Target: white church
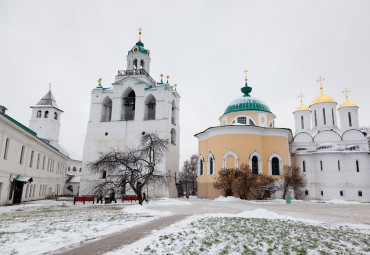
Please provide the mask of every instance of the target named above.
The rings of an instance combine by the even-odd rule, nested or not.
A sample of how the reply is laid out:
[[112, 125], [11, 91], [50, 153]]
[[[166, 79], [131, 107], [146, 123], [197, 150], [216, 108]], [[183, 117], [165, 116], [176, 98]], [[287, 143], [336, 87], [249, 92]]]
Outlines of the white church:
[[[301, 105], [294, 111], [295, 129], [293, 140], [291, 143], [291, 152], [292, 164], [298, 167], [305, 173], [307, 180], [307, 186], [305, 192], [305, 197], [309, 199], [318, 199], [329, 200], [333, 199], [352, 200], [365, 202], [370, 202], [370, 168], [369, 141], [365, 132], [361, 132], [359, 125], [358, 112], [359, 107], [353, 102], [349, 100], [348, 96], [349, 90], [345, 88], [345, 101], [337, 107], [337, 104], [332, 97], [324, 94], [322, 83], [325, 80], [320, 76], [317, 82], [320, 82], [320, 95], [312, 101], [310, 107], [304, 105], [302, 99], [304, 95], [300, 94], [301, 100]], [[339, 113], [339, 119], [338, 121], [337, 112]]]
[[161, 74], [161, 82], [156, 82], [150, 75], [150, 51], [145, 48], [141, 40], [141, 29], [139, 35], [139, 40], [128, 52], [126, 70], [119, 71], [112, 86], [107, 88], [101, 85], [101, 78], [98, 86], [92, 90], [89, 121], [88, 122], [83, 154], [83, 173], [81, 179], [80, 195], [89, 194], [92, 187], [112, 177], [105, 172], [98, 174], [93, 174], [89, 172], [87, 165], [98, 158], [100, 152], [104, 152], [112, 148], [124, 150], [128, 147], [135, 146], [143, 132], [157, 132], [160, 137], [169, 139], [168, 151], [163, 161], [158, 168], [167, 178], [168, 186], [160, 188], [148, 187], [148, 195], [152, 197], [178, 197], [176, 185], [179, 175], [179, 137], [180, 133], [179, 118], [179, 103], [180, 97], [176, 89], [176, 84], [172, 87], [168, 81], [164, 82]]

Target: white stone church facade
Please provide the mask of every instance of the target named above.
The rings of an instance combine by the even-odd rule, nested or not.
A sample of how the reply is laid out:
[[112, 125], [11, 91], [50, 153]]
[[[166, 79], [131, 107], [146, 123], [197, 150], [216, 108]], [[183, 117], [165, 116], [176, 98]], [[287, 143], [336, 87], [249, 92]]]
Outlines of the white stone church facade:
[[167, 82], [155, 82], [150, 75], [150, 51], [145, 48], [140, 39], [128, 53], [126, 70], [118, 72], [114, 82], [110, 88], [103, 88], [99, 79], [99, 86], [92, 90], [89, 120], [85, 140], [83, 156], [83, 173], [81, 179], [81, 185], [80, 194], [88, 194], [93, 186], [109, 177], [105, 172], [98, 174], [91, 174], [88, 169], [88, 163], [96, 160], [100, 152], [104, 152], [112, 148], [123, 150], [137, 145], [143, 132], [157, 132], [160, 137], [169, 139], [168, 151], [163, 161], [158, 168], [167, 178], [169, 186], [160, 188], [149, 187], [148, 194], [153, 197], [177, 197], [176, 183], [179, 176], [179, 137], [180, 133], [179, 118], [179, 103], [180, 97], [175, 88], [169, 85], [167, 77]]
[[[333, 98], [323, 93], [323, 89], [321, 85], [321, 92], [320, 96], [314, 99], [309, 107], [305, 106], [301, 100], [301, 106], [294, 111], [295, 125], [295, 134], [291, 146], [291, 152], [292, 164], [298, 167], [305, 173], [307, 180], [307, 186], [305, 192], [305, 197], [309, 199], [318, 199], [329, 200], [333, 199], [352, 200], [365, 202], [370, 202], [370, 161], [368, 139], [365, 133], [361, 132], [359, 127], [358, 112], [358, 106], [354, 103], [348, 100], [348, 90], [345, 90], [346, 96], [346, 101], [337, 108], [337, 104]], [[337, 110], [339, 113], [339, 121], [337, 115]]]

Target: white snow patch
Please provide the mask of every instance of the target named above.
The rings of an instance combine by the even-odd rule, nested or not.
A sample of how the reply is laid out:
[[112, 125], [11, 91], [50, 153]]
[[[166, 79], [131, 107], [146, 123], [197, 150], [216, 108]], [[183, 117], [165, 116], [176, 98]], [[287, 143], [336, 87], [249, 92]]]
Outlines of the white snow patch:
[[225, 196], [221, 196], [217, 198], [213, 201], [225, 202], [234, 201], [242, 201], [240, 200], [242, 199], [231, 196], [223, 197]]
[[338, 204], [362, 204], [361, 202], [355, 201], [347, 201], [339, 199], [335, 199], [331, 200], [325, 201], [325, 203]]

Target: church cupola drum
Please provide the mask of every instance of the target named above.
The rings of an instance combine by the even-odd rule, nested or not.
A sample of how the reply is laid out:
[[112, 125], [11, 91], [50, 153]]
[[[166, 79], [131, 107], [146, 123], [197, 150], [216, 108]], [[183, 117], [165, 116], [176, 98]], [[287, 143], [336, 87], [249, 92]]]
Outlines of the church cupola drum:
[[143, 132], [156, 132], [160, 137], [169, 139], [168, 150], [162, 162], [157, 168], [167, 177], [167, 188], [148, 187], [148, 196], [171, 197], [177, 197], [177, 185], [179, 173], [179, 149], [180, 141], [179, 110], [180, 96], [175, 85], [171, 85], [167, 75], [167, 82], [163, 83], [162, 76], [160, 82], [156, 82], [150, 75], [150, 51], [144, 47], [141, 36], [142, 29], [139, 28], [139, 39], [133, 47], [128, 51], [126, 70], [119, 70], [110, 87], [104, 86], [100, 78], [97, 85], [92, 91], [90, 109], [90, 114], [84, 146], [83, 159], [83, 168], [84, 174], [81, 180], [80, 194], [90, 194], [90, 188], [109, 178], [114, 178], [105, 173], [97, 174], [90, 174], [87, 167], [89, 162], [95, 161], [101, 152], [105, 152], [111, 149], [124, 150], [134, 147], [138, 144]]

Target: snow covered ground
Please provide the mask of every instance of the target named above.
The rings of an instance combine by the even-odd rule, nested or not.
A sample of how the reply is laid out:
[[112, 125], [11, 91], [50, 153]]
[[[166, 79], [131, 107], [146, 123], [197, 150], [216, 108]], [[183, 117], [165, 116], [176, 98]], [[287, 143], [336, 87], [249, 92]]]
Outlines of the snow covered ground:
[[263, 208], [234, 215], [230, 214], [197, 215], [184, 220], [160, 231], [155, 231], [149, 236], [122, 248], [104, 255], [137, 254], [370, 254], [370, 231], [355, 229], [348, 226], [333, 226], [319, 222], [280, 216]]
[[58, 249], [76, 246], [85, 241], [96, 240], [109, 234], [121, 231], [158, 218], [176, 214], [187, 214], [191, 216], [164, 229], [152, 231], [148, 236], [132, 244], [110, 252], [109, 255], [124, 254], [282, 254], [329, 254], [333, 253], [344, 254], [370, 254], [370, 203], [347, 202], [341, 200], [323, 201], [294, 201], [288, 206], [284, 200], [263, 201], [246, 201], [230, 197], [221, 197], [214, 200], [191, 198], [189, 199], [154, 199], [144, 206], [128, 203], [124, 204], [94, 205], [90, 203], [73, 205], [71, 201], [42, 200], [15, 206], [0, 207], [0, 254], [36, 254], [49, 253]]
[[123, 205], [122, 203], [105, 205], [103, 204], [94, 204], [87, 202], [83, 204], [80, 202], [73, 205], [73, 201], [68, 201], [40, 200], [20, 205], [4, 207], [0, 207], [0, 254], [39, 254], [48, 252], [65, 247], [70, 247], [78, 244], [83, 241], [95, 239], [112, 233], [117, 232], [154, 219], [158, 217], [155, 212], [150, 211], [146, 212], [145, 208], [141, 208], [140, 213], [135, 209], [130, 212], [130, 209], [138, 206], [129, 204]]

